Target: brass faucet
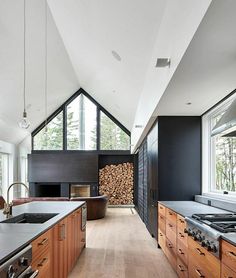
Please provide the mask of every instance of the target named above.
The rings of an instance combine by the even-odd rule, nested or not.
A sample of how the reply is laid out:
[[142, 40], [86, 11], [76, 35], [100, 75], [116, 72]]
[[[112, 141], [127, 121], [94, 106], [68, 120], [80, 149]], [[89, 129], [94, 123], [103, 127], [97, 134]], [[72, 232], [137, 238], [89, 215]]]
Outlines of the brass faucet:
[[26, 188], [28, 193], [29, 193], [29, 190], [27, 186], [22, 182], [16, 182], [12, 183], [8, 188], [7, 193], [7, 201], [4, 205], [3, 214], [7, 215], [6, 216], [6, 218], [10, 218], [12, 215], [12, 209], [13, 203], [11, 202], [10, 204], [9, 199], [9, 193], [11, 188], [15, 185], [22, 185]]

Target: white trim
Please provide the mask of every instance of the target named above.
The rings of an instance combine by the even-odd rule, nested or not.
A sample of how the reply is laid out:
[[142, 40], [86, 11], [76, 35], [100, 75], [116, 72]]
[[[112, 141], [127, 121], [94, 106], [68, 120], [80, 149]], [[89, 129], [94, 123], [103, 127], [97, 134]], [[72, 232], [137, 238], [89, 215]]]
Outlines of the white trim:
[[232, 102], [236, 97], [235, 93], [226, 100], [210, 111], [202, 117], [202, 194], [209, 197], [221, 199], [226, 200], [231, 200], [236, 201], [236, 192], [229, 192], [229, 194], [225, 194], [221, 191], [216, 191], [213, 185], [215, 183], [214, 176], [212, 174], [215, 170], [212, 152], [214, 151], [212, 141], [214, 140], [211, 136], [211, 131], [213, 127], [212, 124], [211, 119], [216, 116], [222, 111], [226, 109]]

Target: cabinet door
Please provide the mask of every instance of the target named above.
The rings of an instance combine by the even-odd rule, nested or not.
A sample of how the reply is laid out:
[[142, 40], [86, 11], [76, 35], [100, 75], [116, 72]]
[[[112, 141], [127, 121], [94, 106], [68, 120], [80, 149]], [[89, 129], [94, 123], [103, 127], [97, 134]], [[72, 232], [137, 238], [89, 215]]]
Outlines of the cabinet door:
[[66, 278], [68, 273], [67, 260], [67, 243], [66, 239], [67, 235], [67, 219], [63, 219], [63, 220], [58, 223], [58, 224], [54, 226], [53, 231], [53, 277], [56, 278]]
[[75, 220], [76, 214], [75, 212], [73, 213], [67, 217], [67, 240], [66, 238], [67, 243], [68, 253], [67, 258], [68, 268], [68, 272], [70, 272], [73, 268], [75, 261]]
[[81, 237], [82, 239], [81, 230], [82, 214], [81, 207], [80, 209], [76, 211], [76, 223], [75, 227], [76, 237], [76, 261], [79, 256], [82, 250], [81, 245]]

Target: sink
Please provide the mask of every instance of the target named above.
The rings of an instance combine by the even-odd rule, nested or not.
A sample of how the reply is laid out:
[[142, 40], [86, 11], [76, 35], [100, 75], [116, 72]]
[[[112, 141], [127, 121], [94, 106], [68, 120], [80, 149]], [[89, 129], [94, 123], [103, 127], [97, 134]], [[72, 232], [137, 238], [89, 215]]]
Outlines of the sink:
[[37, 224], [41, 224], [49, 220], [59, 214], [47, 213], [24, 213], [17, 216], [13, 217], [10, 218], [0, 222], [1, 223], [14, 223], [19, 224], [26, 223]]

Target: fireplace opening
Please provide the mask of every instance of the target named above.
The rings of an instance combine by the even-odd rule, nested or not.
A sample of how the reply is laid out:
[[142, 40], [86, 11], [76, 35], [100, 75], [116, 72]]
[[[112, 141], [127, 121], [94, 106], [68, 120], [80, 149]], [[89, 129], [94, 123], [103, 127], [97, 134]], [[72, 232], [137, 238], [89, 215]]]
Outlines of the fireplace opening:
[[60, 197], [61, 195], [61, 191], [60, 184], [49, 184], [45, 183], [41, 184], [42, 183], [37, 183], [35, 184], [37, 192], [37, 197]]
[[90, 189], [90, 185], [80, 184], [75, 184], [71, 185], [71, 191], [70, 196], [73, 197], [89, 197], [91, 196]]

